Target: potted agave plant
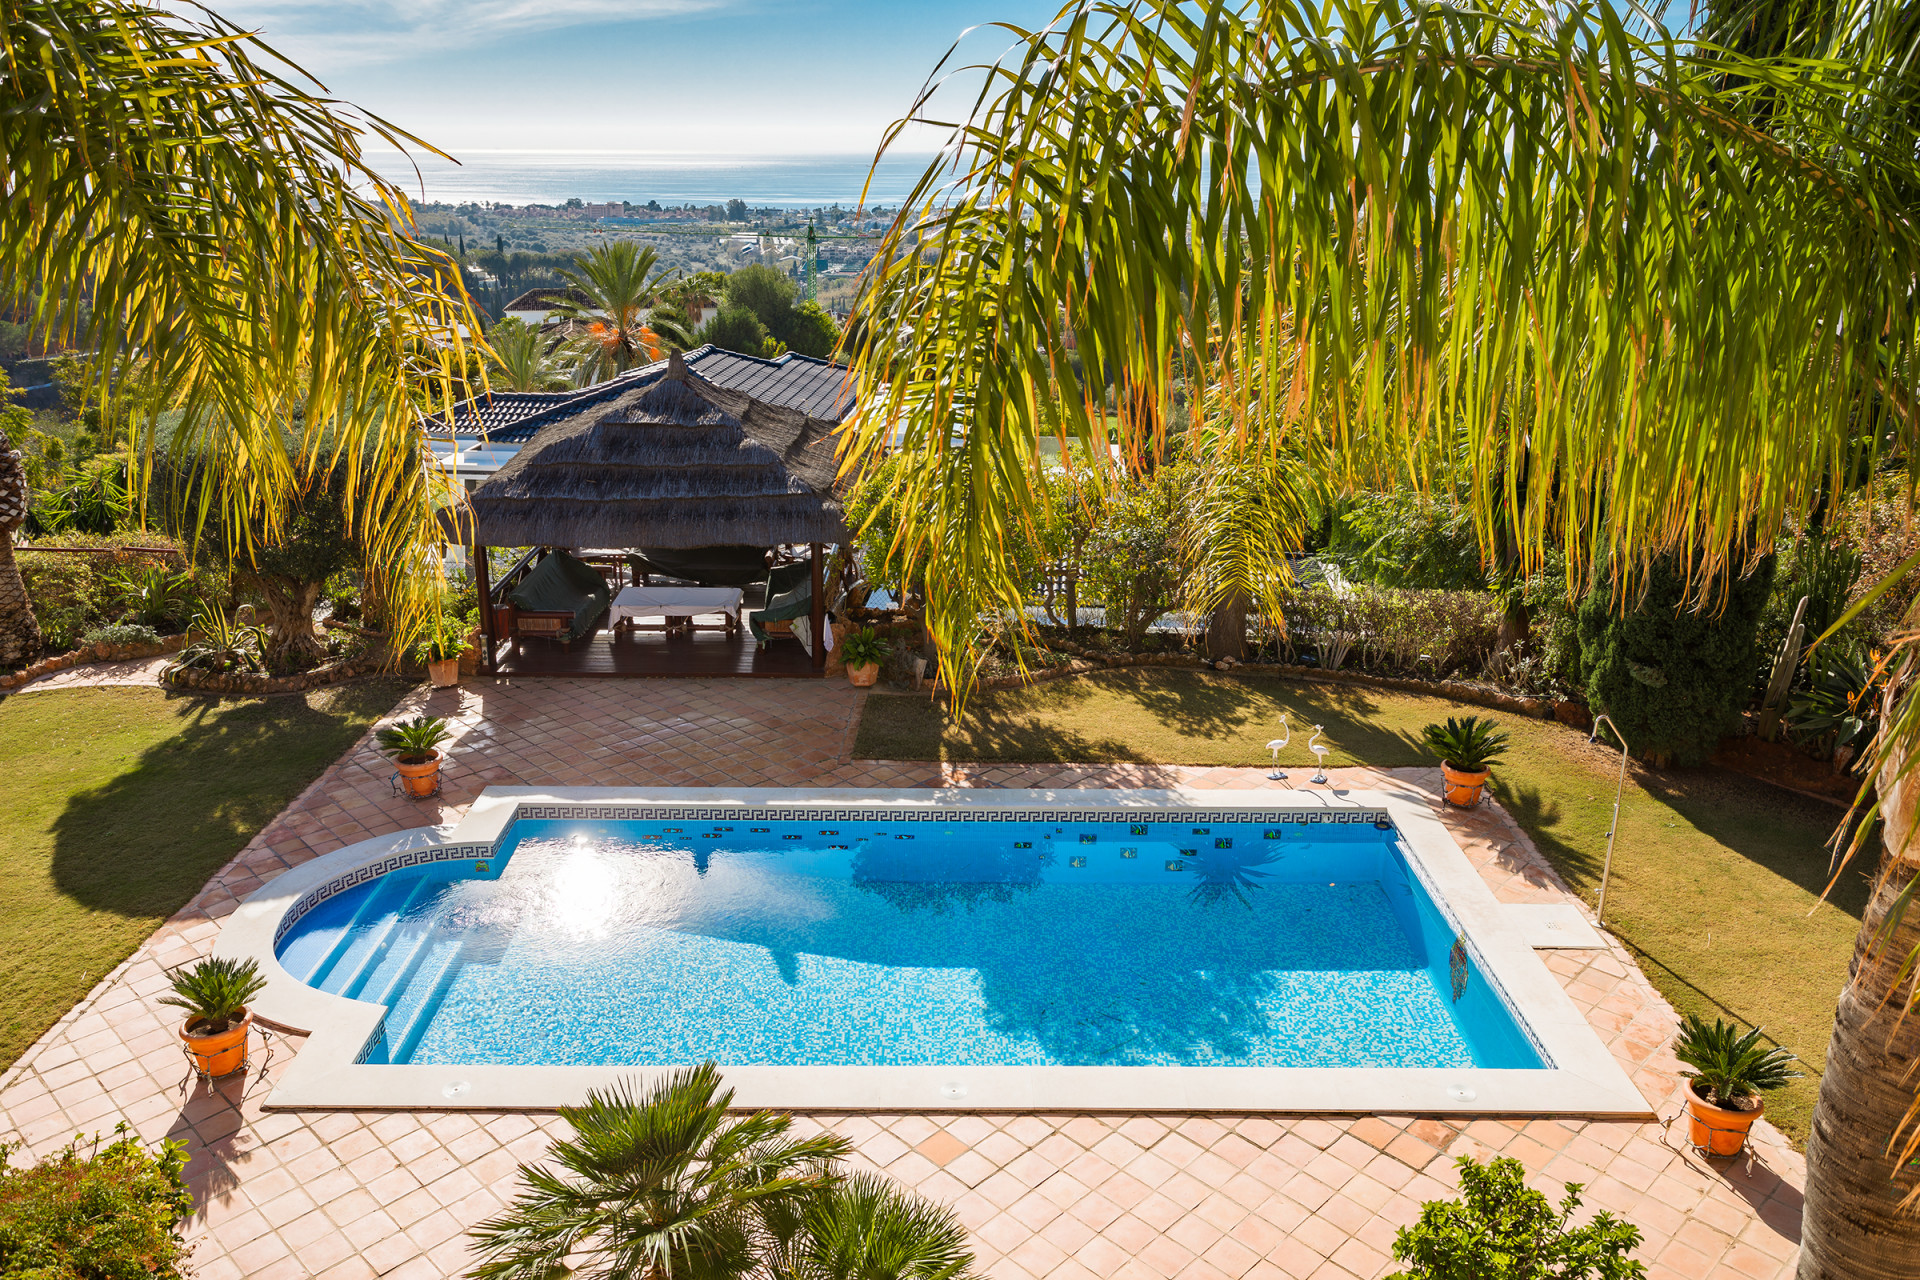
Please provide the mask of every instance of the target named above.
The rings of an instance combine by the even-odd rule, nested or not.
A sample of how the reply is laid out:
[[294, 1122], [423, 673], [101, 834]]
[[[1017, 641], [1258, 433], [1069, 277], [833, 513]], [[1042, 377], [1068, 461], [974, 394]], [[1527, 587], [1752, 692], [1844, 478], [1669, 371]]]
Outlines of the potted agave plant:
[[1790, 1068], [1796, 1057], [1783, 1047], [1762, 1047], [1759, 1027], [1741, 1035], [1736, 1026], [1716, 1018], [1712, 1026], [1696, 1015], [1687, 1015], [1673, 1049], [1677, 1058], [1691, 1069], [1681, 1073], [1689, 1079], [1687, 1099], [1692, 1146], [1706, 1156], [1732, 1156], [1741, 1154], [1753, 1123], [1765, 1112], [1760, 1093], [1781, 1087], [1802, 1074]]
[[1449, 717], [1445, 723], [1430, 723], [1422, 730], [1425, 743], [1441, 757], [1447, 803], [1463, 808], [1478, 806], [1490, 776], [1490, 763], [1508, 750], [1509, 736], [1490, 721], [1477, 715], [1461, 719]]
[[844, 642], [842, 653], [850, 683], [856, 687], [871, 687], [877, 682], [880, 664], [889, 656], [890, 647], [873, 628], [863, 628], [848, 636]]
[[425, 798], [437, 794], [442, 757], [439, 746], [451, 737], [444, 718], [420, 716], [377, 731], [376, 742], [379, 749], [393, 758], [401, 779], [403, 792], [410, 798]]
[[457, 686], [460, 678], [460, 657], [470, 648], [468, 638], [461, 632], [459, 623], [449, 617], [439, 617], [431, 624], [426, 635], [416, 646], [416, 657], [427, 666], [431, 687], [446, 688]]
[[211, 957], [171, 975], [173, 995], [162, 998], [161, 1003], [184, 1010], [187, 1016], [180, 1035], [201, 1074], [217, 1079], [245, 1067], [247, 1034], [254, 1018], [247, 1004], [267, 985], [254, 960], [237, 961]]

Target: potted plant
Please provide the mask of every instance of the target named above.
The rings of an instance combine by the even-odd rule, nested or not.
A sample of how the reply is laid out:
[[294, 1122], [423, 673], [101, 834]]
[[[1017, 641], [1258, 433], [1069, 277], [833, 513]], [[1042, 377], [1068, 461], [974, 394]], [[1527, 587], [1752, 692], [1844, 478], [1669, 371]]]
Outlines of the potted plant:
[[1737, 1026], [1716, 1018], [1711, 1027], [1697, 1015], [1687, 1015], [1675, 1043], [1675, 1057], [1692, 1069], [1681, 1073], [1689, 1079], [1688, 1102], [1691, 1141], [1695, 1149], [1708, 1156], [1735, 1156], [1742, 1151], [1753, 1123], [1765, 1112], [1760, 1093], [1781, 1087], [1802, 1074], [1790, 1068], [1796, 1057], [1783, 1047], [1762, 1048], [1760, 1028], [1739, 1035]]
[[460, 658], [471, 646], [460, 625], [455, 619], [441, 616], [431, 624], [426, 635], [416, 646], [416, 657], [427, 666], [431, 687], [446, 688], [458, 686], [460, 673]]
[[1505, 753], [1509, 744], [1509, 735], [1489, 720], [1476, 715], [1462, 719], [1449, 717], [1445, 724], [1429, 723], [1423, 730], [1425, 743], [1441, 757], [1447, 803], [1460, 807], [1473, 807], [1480, 803], [1490, 772], [1490, 763]]
[[214, 1079], [230, 1074], [245, 1066], [247, 1033], [254, 1019], [247, 1003], [267, 985], [254, 960], [237, 961], [211, 957], [171, 975], [173, 996], [164, 997], [160, 1003], [185, 1010], [186, 1020], [180, 1034], [199, 1072]]
[[854, 687], [871, 687], [876, 683], [880, 665], [889, 655], [891, 646], [872, 628], [862, 628], [849, 635], [843, 644], [843, 659], [846, 664], [849, 681]]
[[402, 789], [410, 798], [427, 798], [437, 793], [442, 756], [437, 747], [452, 736], [443, 718], [420, 716], [377, 731], [376, 740], [379, 749], [393, 757], [402, 781]]

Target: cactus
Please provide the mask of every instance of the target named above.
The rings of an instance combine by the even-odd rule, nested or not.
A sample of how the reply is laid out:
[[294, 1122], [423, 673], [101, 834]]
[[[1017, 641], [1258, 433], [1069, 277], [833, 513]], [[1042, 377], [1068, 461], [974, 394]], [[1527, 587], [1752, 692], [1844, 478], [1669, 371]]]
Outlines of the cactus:
[[19, 666], [31, 661], [42, 648], [41, 633], [14, 557], [11, 536], [26, 520], [29, 494], [26, 471], [20, 455], [5, 432], [0, 430], [0, 667]]

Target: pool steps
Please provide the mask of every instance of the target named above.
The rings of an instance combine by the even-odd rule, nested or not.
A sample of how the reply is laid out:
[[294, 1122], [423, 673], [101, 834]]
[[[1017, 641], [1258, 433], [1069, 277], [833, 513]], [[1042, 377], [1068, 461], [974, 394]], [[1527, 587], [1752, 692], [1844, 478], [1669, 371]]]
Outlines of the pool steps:
[[370, 916], [383, 909], [383, 901], [392, 891], [392, 885], [383, 879], [374, 890], [366, 895], [351, 917], [341, 928], [338, 939], [321, 957], [310, 972], [302, 977], [303, 982], [323, 990], [333, 990], [327, 983], [338, 963], [356, 942], [364, 940], [364, 935], [355, 933], [359, 926]]
[[386, 957], [407, 920], [407, 914], [428, 884], [424, 877], [405, 877], [412, 882], [405, 886], [403, 895], [397, 906], [385, 908], [393, 913], [385, 927], [369, 936], [370, 944], [363, 949], [349, 948], [347, 954], [356, 958], [353, 967], [344, 981], [326, 983], [323, 989], [352, 998], [361, 998], [361, 989]]
[[[427, 979], [416, 985], [421, 997], [406, 1012], [404, 1020], [396, 1027], [390, 1019], [385, 1034], [388, 1061], [409, 1062], [435, 1011], [440, 1005], [460, 968], [459, 961], [465, 946], [465, 939], [452, 939], [437, 950], [441, 953], [433, 962], [437, 967], [437, 972], [423, 967], [422, 972]], [[389, 1010], [390, 1015], [401, 1013], [397, 1007]]]

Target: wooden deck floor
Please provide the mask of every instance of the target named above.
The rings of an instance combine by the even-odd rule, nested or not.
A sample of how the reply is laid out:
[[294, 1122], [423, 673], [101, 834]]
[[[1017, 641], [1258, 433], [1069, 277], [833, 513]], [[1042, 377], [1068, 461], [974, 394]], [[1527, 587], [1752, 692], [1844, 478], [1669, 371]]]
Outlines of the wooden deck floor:
[[497, 673], [503, 676], [556, 676], [621, 678], [680, 677], [813, 678], [820, 676], [797, 639], [776, 636], [763, 651], [744, 627], [736, 638], [713, 631], [668, 635], [656, 631], [623, 633], [616, 638], [603, 627], [566, 648], [549, 640], [522, 641], [518, 651], [503, 643], [497, 651]]

